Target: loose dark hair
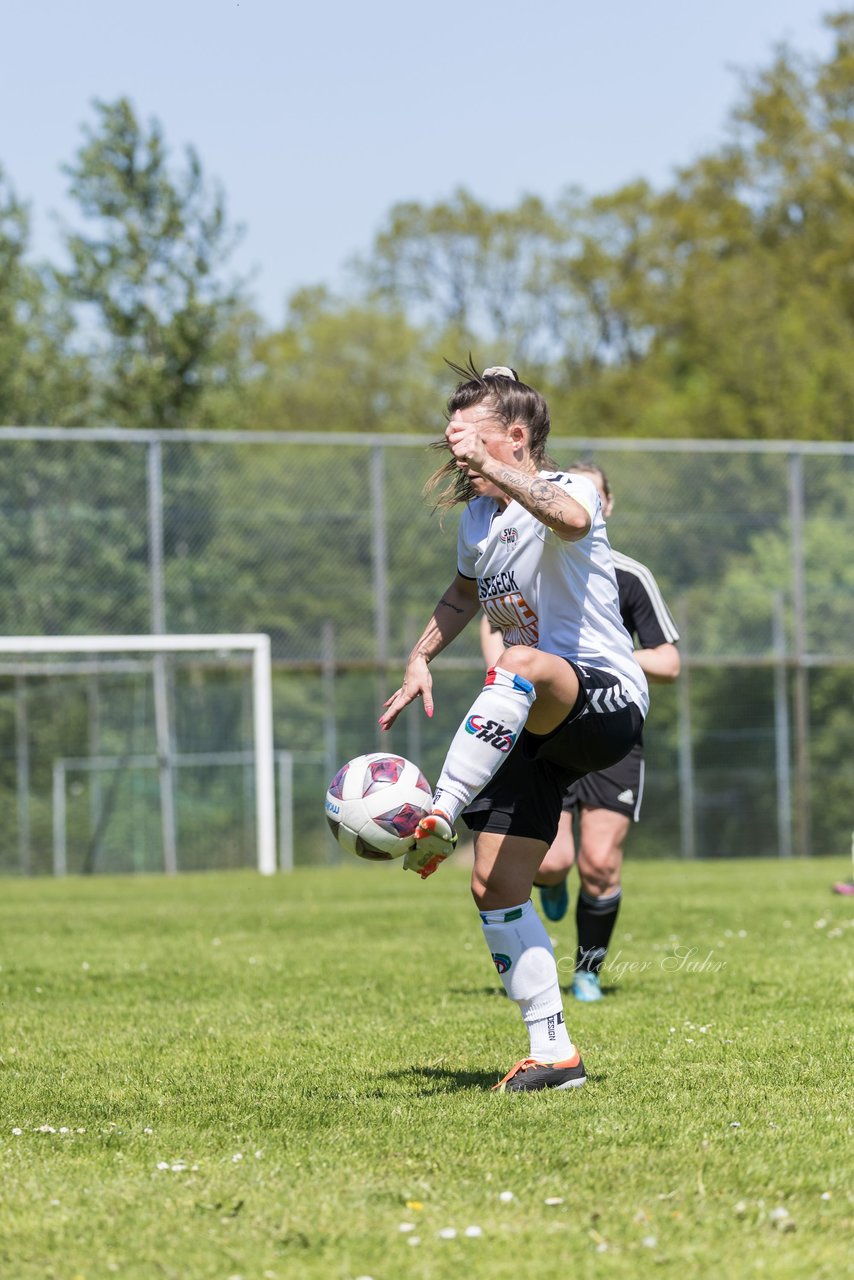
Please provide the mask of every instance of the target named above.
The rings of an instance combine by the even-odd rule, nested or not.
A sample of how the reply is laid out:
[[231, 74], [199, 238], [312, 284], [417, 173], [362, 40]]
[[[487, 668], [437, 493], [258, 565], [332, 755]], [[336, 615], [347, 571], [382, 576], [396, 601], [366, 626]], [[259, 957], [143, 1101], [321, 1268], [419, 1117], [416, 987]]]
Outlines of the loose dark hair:
[[[447, 361], [449, 368], [462, 379], [448, 400], [447, 409], [449, 418], [458, 411], [486, 402], [493, 416], [507, 428], [516, 423], [527, 426], [529, 431], [529, 446], [532, 459], [538, 468], [553, 465], [546, 452], [546, 442], [550, 429], [548, 405], [540, 393], [520, 380], [515, 371], [507, 366], [496, 366], [479, 374], [470, 355], [467, 365], [463, 366]], [[434, 509], [447, 510], [459, 502], [467, 502], [477, 496], [468, 477], [458, 468], [456, 458], [452, 457], [428, 478], [424, 488], [425, 493], [431, 493], [447, 480], [437, 497]], [[431, 448], [447, 450], [447, 441], [443, 438], [432, 443]]]

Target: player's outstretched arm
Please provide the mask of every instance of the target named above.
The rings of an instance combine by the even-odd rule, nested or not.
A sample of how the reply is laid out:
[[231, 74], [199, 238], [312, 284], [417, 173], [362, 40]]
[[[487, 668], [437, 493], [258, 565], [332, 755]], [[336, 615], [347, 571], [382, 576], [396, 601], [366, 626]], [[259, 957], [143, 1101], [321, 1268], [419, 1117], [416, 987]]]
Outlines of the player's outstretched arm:
[[401, 711], [418, 697], [422, 698], [426, 715], [433, 716], [432, 679], [428, 666], [433, 658], [452, 642], [479, 610], [476, 582], [458, 574], [438, 602], [424, 631], [410, 654], [402, 686], [386, 701], [378, 723], [383, 730], [389, 729]]
[[681, 663], [679, 652], [675, 644], [667, 642], [656, 646], [638, 649], [634, 653], [635, 660], [645, 673], [649, 681], [655, 683], [670, 683], [676, 680], [680, 673]]

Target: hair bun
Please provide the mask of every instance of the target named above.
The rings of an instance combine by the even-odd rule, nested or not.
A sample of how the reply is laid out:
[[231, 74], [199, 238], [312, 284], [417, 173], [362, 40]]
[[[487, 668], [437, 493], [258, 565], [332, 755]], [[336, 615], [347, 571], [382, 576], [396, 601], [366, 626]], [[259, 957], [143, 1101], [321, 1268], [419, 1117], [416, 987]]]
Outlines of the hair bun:
[[518, 374], [512, 368], [505, 366], [495, 366], [487, 368], [483, 372], [482, 377], [505, 377], [515, 381], [519, 381]]

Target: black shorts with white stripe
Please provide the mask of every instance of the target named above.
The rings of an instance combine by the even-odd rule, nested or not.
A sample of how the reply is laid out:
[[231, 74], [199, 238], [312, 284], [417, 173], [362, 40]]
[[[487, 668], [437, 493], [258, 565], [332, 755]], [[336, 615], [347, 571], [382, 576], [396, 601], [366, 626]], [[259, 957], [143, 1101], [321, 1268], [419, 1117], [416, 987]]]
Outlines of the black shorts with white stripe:
[[565, 794], [563, 802], [564, 811], [574, 811], [582, 806], [608, 810], [622, 815], [635, 822], [639, 820], [643, 795], [644, 775], [644, 761], [643, 746], [638, 742], [620, 762], [606, 769], [591, 773], [570, 785]]
[[643, 716], [616, 674], [570, 662], [579, 679], [580, 690], [575, 706], [564, 722], [548, 735], [535, 735], [524, 729], [503, 765], [462, 814], [470, 829], [544, 840], [550, 844], [556, 833], [567, 787], [587, 774], [609, 768], [624, 758], [641, 737]]

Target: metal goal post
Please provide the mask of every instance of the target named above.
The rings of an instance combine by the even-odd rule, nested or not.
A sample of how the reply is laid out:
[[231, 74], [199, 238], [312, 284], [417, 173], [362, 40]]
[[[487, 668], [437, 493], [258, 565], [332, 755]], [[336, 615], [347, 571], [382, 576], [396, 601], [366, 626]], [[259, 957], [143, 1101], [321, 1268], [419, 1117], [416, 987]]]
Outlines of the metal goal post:
[[[255, 797], [257, 844], [257, 868], [262, 874], [273, 875], [277, 868], [271, 652], [270, 636], [259, 633], [231, 634], [184, 634], [67, 636], [24, 636], [0, 637], [0, 655], [51, 655], [150, 654], [162, 658], [175, 653], [205, 653], [249, 652], [252, 664], [252, 709], [255, 769]], [[177, 871], [176, 852], [166, 837], [169, 826], [168, 815], [164, 815], [164, 863], [166, 872]], [[158, 703], [157, 672], [155, 668], [155, 703]]]

